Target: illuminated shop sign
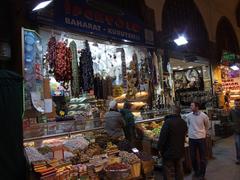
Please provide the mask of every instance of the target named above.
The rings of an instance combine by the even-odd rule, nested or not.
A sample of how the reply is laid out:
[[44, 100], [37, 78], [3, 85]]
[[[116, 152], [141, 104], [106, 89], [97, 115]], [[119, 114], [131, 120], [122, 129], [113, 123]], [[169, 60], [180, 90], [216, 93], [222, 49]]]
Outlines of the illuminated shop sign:
[[[149, 38], [149, 34], [144, 27], [143, 23], [137, 18], [132, 16], [125, 13], [119, 14], [114, 14], [102, 11], [88, 4], [86, 0], [57, 0], [54, 5], [54, 9], [52, 13], [48, 12], [44, 13], [38, 13], [36, 18], [45, 24], [49, 24], [54, 25], [68, 29], [89, 34], [98, 36], [105, 37], [115, 40], [122, 40], [126, 42], [129, 41], [145, 44], [154, 44], [153, 39], [154, 38]], [[49, 13], [48, 17], [45, 15]], [[148, 40], [152, 39], [152, 42]]]
[[228, 91], [233, 90], [240, 90], [240, 79], [239, 77], [237, 78], [231, 78], [223, 80], [222, 81], [222, 85], [224, 90]]
[[236, 55], [236, 54], [225, 51], [224, 53], [223, 51], [222, 60], [224, 62], [233, 62], [240, 59], [240, 55]]

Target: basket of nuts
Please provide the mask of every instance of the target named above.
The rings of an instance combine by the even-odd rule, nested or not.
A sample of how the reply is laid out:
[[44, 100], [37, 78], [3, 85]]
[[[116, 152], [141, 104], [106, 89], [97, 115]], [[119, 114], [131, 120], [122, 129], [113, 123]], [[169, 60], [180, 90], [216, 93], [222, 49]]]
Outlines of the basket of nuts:
[[109, 165], [104, 168], [105, 172], [106, 172], [106, 176], [110, 179], [120, 180], [127, 179], [125, 178], [129, 177], [130, 173], [130, 166], [126, 164], [122, 163], [115, 163], [110, 165]]

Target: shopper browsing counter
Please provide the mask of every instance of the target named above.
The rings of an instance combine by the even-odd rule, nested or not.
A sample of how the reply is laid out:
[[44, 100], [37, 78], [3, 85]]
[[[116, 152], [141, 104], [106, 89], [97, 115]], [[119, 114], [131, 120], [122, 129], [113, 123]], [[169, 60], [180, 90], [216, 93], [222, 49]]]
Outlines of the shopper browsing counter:
[[117, 109], [117, 102], [114, 100], [109, 103], [109, 112], [106, 113], [105, 118], [105, 129], [107, 133], [113, 141], [117, 141], [121, 140], [125, 138], [124, 133], [124, 129], [125, 123], [121, 114]]

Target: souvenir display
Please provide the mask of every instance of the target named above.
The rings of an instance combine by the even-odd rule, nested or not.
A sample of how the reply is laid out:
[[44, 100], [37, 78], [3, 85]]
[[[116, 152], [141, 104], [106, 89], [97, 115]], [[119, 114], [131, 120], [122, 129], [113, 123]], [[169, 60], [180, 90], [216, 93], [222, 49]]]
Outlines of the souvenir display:
[[[71, 34], [67, 35], [61, 32], [52, 33], [51, 35], [43, 30], [43, 37], [51, 37], [43, 40], [46, 59], [43, 68], [39, 60], [40, 55], [36, 55], [35, 72], [34, 79], [48, 78], [50, 85], [45, 87], [44, 94], [48, 99], [52, 98], [53, 104], [52, 108], [54, 112], [41, 115], [34, 123], [29, 121], [29, 117], [24, 119], [24, 127], [25, 149], [27, 158], [32, 168], [32, 173], [41, 179], [51, 178], [56, 179], [80, 179], [84, 178], [95, 179], [103, 174], [110, 178], [114, 177], [135, 178], [139, 178], [141, 175], [142, 160], [135, 154], [130, 152], [134, 146], [123, 139], [119, 143], [113, 142], [104, 129], [105, 114], [108, 110], [109, 101], [115, 97], [119, 108], [123, 108], [124, 102], [128, 100], [131, 104], [131, 110], [138, 121], [151, 117], [143, 114], [147, 112], [149, 106], [147, 101], [150, 96], [148, 82], [151, 77], [151, 57], [147, 49], [128, 45], [108, 44], [103, 41], [95, 42], [90, 38], [77, 38]], [[31, 83], [32, 76], [25, 76], [29, 84], [28, 90], [35, 89], [38, 93], [38, 87]], [[27, 37], [26, 52], [33, 51], [31, 44], [33, 40], [31, 36]], [[158, 134], [161, 128], [153, 126], [152, 130], [154, 134]], [[26, 67], [31, 66], [30, 62], [31, 58], [31, 53], [26, 61]], [[40, 53], [41, 47], [37, 43], [36, 47]], [[40, 73], [44, 67], [43, 76]]]
[[31, 31], [26, 29], [24, 29], [23, 37], [24, 51], [24, 76], [25, 84], [24, 88], [25, 94], [25, 108], [28, 110], [34, 109], [33, 108], [31, 101], [31, 92], [35, 92], [37, 91], [40, 93], [40, 97], [42, 100], [43, 92], [43, 71], [42, 48], [42, 44], [41, 40], [39, 36], [35, 31]]
[[196, 69], [191, 69], [179, 71], [175, 71], [174, 73], [175, 89], [175, 90], [182, 89], [203, 90], [204, 88], [202, 72], [202, 69], [200, 68], [194, 68]]
[[213, 97], [212, 96], [210, 92], [204, 91], [176, 91], [176, 100], [179, 101], [182, 105], [186, 105], [187, 106], [191, 104], [191, 102], [199, 102], [201, 107], [205, 107], [206, 104], [211, 101]]

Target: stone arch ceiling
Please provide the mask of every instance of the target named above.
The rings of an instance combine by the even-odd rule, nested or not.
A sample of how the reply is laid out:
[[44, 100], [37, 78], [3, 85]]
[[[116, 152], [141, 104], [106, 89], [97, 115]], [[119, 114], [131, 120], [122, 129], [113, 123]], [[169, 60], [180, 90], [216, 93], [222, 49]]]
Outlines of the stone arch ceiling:
[[239, 52], [239, 42], [238, 42], [236, 34], [232, 25], [230, 21], [226, 16], [222, 16], [219, 21], [217, 26], [216, 33], [217, 51], [217, 60], [219, 60], [220, 61], [222, 53], [222, 51], [226, 50], [230, 52], [237, 53]]
[[145, 0], [145, 4], [150, 8], [154, 10], [155, 16], [156, 31], [161, 31], [162, 29], [162, 12], [165, 1], [166, 0]]
[[[233, 26], [239, 42], [240, 42], [240, 28], [237, 27], [237, 24], [235, 14], [236, 7], [239, 0], [227, 0], [227, 3], [226, 0], [194, 0], [196, 5], [197, 5], [200, 12], [204, 21], [209, 36], [209, 40], [215, 42], [216, 40], [216, 32], [217, 24], [221, 17], [225, 16], [229, 18]], [[156, 31], [161, 31], [162, 29], [162, 12], [164, 4], [166, 0], [145, 0], [146, 5], [154, 10], [155, 14]]]
[[195, 0], [195, 4], [197, 5], [198, 9], [202, 16], [203, 20], [205, 24], [205, 26], [208, 32], [210, 42], [211, 41], [213, 41], [215, 37], [215, 32], [212, 30], [214, 25], [213, 26], [213, 21], [212, 23], [210, 16], [211, 18], [211, 11], [209, 7], [211, 5], [209, 5], [210, 3], [209, 2], [211, 1], [207, 0]]
[[162, 13], [162, 31], [159, 35], [161, 41], [165, 41], [165, 38], [172, 39], [176, 37], [179, 33], [185, 35], [189, 41], [188, 45], [186, 46], [188, 51], [203, 55], [203, 56], [208, 57], [209, 53], [209, 36], [203, 19], [201, 13], [193, 0], [184, 0], [184, 2], [180, 0], [166, 0], [164, 6]]
[[[218, 23], [222, 16], [226, 16], [229, 20], [231, 23], [236, 34], [238, 38], [238, 41], [240, 41], [240, 28], [237, 27], [237, 23], [235, 14], [237, 5], [239, 0], [210, 0], [212, 1], [206, 0], [195, 0], [195, 1], [198, 5], [200, 8], [198, 8], [202, 11], [204, 9], [208, 9], [210, 10], [208, 14], [203, 14], [204, 18], [208, 23], [210, 28], [209, 29], [209, 33], [211, 36], [212, 37], [211, 40], [215, 42], [216, 40], [216, 31]], [[209, 6], [207, 7], [205, 6], [200, 7], [200, 3], [201, 4], [203, 4], [203, 2]]]
[[240, 28], [240, 0], [239, 1], [236, 8], [235, 13], [236, 18], [238, 27]]

